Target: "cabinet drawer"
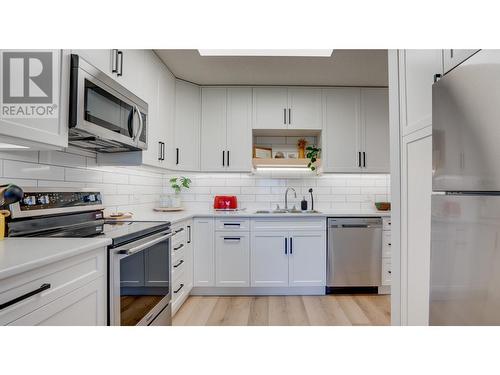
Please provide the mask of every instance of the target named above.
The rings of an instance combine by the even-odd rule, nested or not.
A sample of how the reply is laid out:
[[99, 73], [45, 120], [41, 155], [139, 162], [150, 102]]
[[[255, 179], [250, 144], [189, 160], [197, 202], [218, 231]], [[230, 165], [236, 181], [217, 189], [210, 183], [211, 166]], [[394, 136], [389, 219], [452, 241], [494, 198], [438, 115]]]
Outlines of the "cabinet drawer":
[[382, 219], [383, 223], [383, 230], [386, 231], [391, 230], [391, 218], [389, 217], [385, 217]]
[[306, 218], [298, 217], [296, 218], [275, 218], [258, 219], [252, 220], [251, 225], [252, 231], [300, 231], [302, 230], [307, 231], [326, 230], [326, 218]]
[[172, 261], [175, 261], [179, 259], [179, 257], [182, 257], [187, 246], [187, 244], [185, 243], [178, 243], [180, 244], [173, 245], [172, 248], [172, 257], [171, 255]]
[[33, 311], [10, 323], [9, 325], [22, 326], [32, 326], [36, 325], [47, 326], [106, 326], [106, 308], [107, 304], [106, 297], [106, 278], [102, 276], [97, 279], [60, 297], [49, 303]]
[[50, 288], [18, 302], [0, 311], [0, 325], [5, 325], [23, 316], [88, 283], [100, 277], [105, 275], [106, 265], [105, 249], [101, 248], [87, 253], [45, 266], [35, 270], [11, 277], [3, 281], [0, 285], [0, 304], [2, 304], [39, 289], [43, 284], [50, 284]]
[[178, 299], [182, 299], [185, 295], [187, 292], [188, 287], [187, 283], [185, 279], [185, 273], [182, 273], [177, 279], [173, 281], [172, 294], [172, 302], [175, 303]]
[[216, 219], [215, 224], [215, 230], [218, 231], [249, 231], [249, 224], [250, 220], [247, 218], [236, 218], [232, 219], [226, 218]]
[[185, 269], [186, 265], [186, 261], [182, 256], [180, 259], [173, 263], [172, 268], [172, 280], [177, 280], [183, 273]]
[[391, 263], [391, 259], [383, 259], [382, 262], [382, 285], [391, 285], [391, 281], [392, 277], [391, 273], [392, 273]]
[[172, 230], [174, 234], [172, 238], [172, 248], [174, 248], [179, 245], [181, 244], [185, 244], [187, 241], [187, 228], [183, 226], [178, 226], [180, 227], [173, 227]]
[[384, 230], [382, 239], [383, 243], [382, 250], [383, 248], [382, 255], [385, 258], [390, 258], [391, 256], [391, 232], [389, 231], [385, 231]]

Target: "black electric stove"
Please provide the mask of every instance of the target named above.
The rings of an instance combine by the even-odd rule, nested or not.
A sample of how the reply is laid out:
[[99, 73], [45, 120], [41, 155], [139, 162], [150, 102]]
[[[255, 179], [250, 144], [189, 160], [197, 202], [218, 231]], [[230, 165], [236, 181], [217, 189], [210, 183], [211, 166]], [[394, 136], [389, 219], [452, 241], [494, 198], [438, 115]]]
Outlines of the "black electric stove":
[[99, 192], [69, 190], [65, 191], [58, 191], [33, 188], [24, 192], [23, 200], [10, 206], [12, 218], [7, 224], [9, 237], [71, 237], [76, 238], [102, 236], [112, 239], [111, 249], [116, 247], [159, 232], [169, 230], [170, 222], [151, 222], [104, 220], [101, 196]]

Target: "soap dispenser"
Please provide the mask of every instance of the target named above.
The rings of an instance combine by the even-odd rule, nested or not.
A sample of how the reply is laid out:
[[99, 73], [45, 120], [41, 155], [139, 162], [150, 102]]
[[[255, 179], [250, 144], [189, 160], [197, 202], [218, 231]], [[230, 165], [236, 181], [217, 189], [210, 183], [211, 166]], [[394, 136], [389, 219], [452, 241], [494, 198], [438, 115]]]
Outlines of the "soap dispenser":
[[306, 198], [305, 200], [305, 196], [304, 196], [302, 201], [301, 202], [301, 210], [303, 211], [307, 211], [307, 208], [308, 204]]

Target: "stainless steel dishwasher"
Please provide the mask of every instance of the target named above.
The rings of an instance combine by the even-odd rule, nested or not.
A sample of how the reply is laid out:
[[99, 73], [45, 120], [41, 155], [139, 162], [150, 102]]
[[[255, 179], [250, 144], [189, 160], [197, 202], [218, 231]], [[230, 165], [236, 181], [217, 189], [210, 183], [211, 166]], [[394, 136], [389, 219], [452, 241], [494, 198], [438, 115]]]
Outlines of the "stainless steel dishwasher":
[[381, 284], [382, 229], [382, 218], [328, 218], [328, 249], [327, 272], [327, 291], [331, 291], [336, 288], [353, 287], [375, 287]]

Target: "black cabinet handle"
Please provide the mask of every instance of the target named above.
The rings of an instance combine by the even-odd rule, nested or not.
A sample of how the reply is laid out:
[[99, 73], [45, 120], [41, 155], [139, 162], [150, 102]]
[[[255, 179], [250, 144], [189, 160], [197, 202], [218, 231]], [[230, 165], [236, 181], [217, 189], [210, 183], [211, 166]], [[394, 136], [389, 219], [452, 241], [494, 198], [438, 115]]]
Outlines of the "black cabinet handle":
[[51, 288], [51, 284], [47, 283], [44, 283], [37, 289], [20, 296], [0, 305], [0, 310], [2, 310], [23, 300], [40, 293], [50, 288]]
[[239, 223], [224, 223], [223, 225], [224, 227], [229, 226], [235, 226], [240, 227], [241, 224]]
[[241, 237], [224, 237], [224, 241], [240, 241], [241, 239]]
[[117, 76], [122, 76], [123, 72], [123, 53], [122, 51], [118, 51], [116, 55], [120, 57], [120, 68], [118, 72], [117, 71]]
[[286, 123], [286, 108], [283, 109], [284, 115], [284, 123], [286, 126], [287, 121]]
[[165, 144], [166, 143], [162, 142], [162, 160], [165, 160], [165, 148], [166, 150]]
[[179, 233], [185, 230], [183, 229], [185, 228], [181, 228], [179, 229], [174, 231], [175, 234]]
[[176, 165], [180, 164], [179, 163], [179, 148], [176, 148]]
[[175, 268], [177, 268], [184, 263], [184, 260], [180, 260], [179, 263], [173, 266]]
[[184, 284], [180, 284], [180, 286], [176, 291], [175, 289], [174, 294], [177, 294], [184, 286]]
[[191, 226], [187, 226], [187, 227], [189, 231], [187, 243], [191, 243]]
[[231, 166], [230, 165], [230, 159], [229, 154], [230, 156], [229, 151], [227, 151], [227, 167]]
[[159, 147], [158, 158], [158, 160], [162, 160], [162, 143], [160, 140], [158, 143]]
[[286, 237], [284, 238], [285, 246], [285, 255], [287, 255], [288, 251], [288, 242]]
[[294, 238], [290, 237], [290, 254], [293, 254], [293, 239]]
[[289, 107], [288, 112], [288, 124], [291, 124], [291, 110]]
[[184, 244], [180, 244], [180, 245], [174, 248], [173, 250], [176, 251], [182, 248], [183, 246], [184, 248]]
[[434, 74], [434, 83], [436, 83], [442, 76], [441, 74]]
[[113, 49], [112, 52], [113, 53], [112, 60], [112, 73], [117, 73], [118, 71], [118, 49]]
[[225, 151], [222, 151], [222, 165], [225, 166]]
[[363, 167], [366, 167], [366, 152], [363, 152]]
[[361, 152], [358, 152], [358, 167], [361, 167]]
[[391, 274], [393, 272], [389, 270], [388, 273]]

